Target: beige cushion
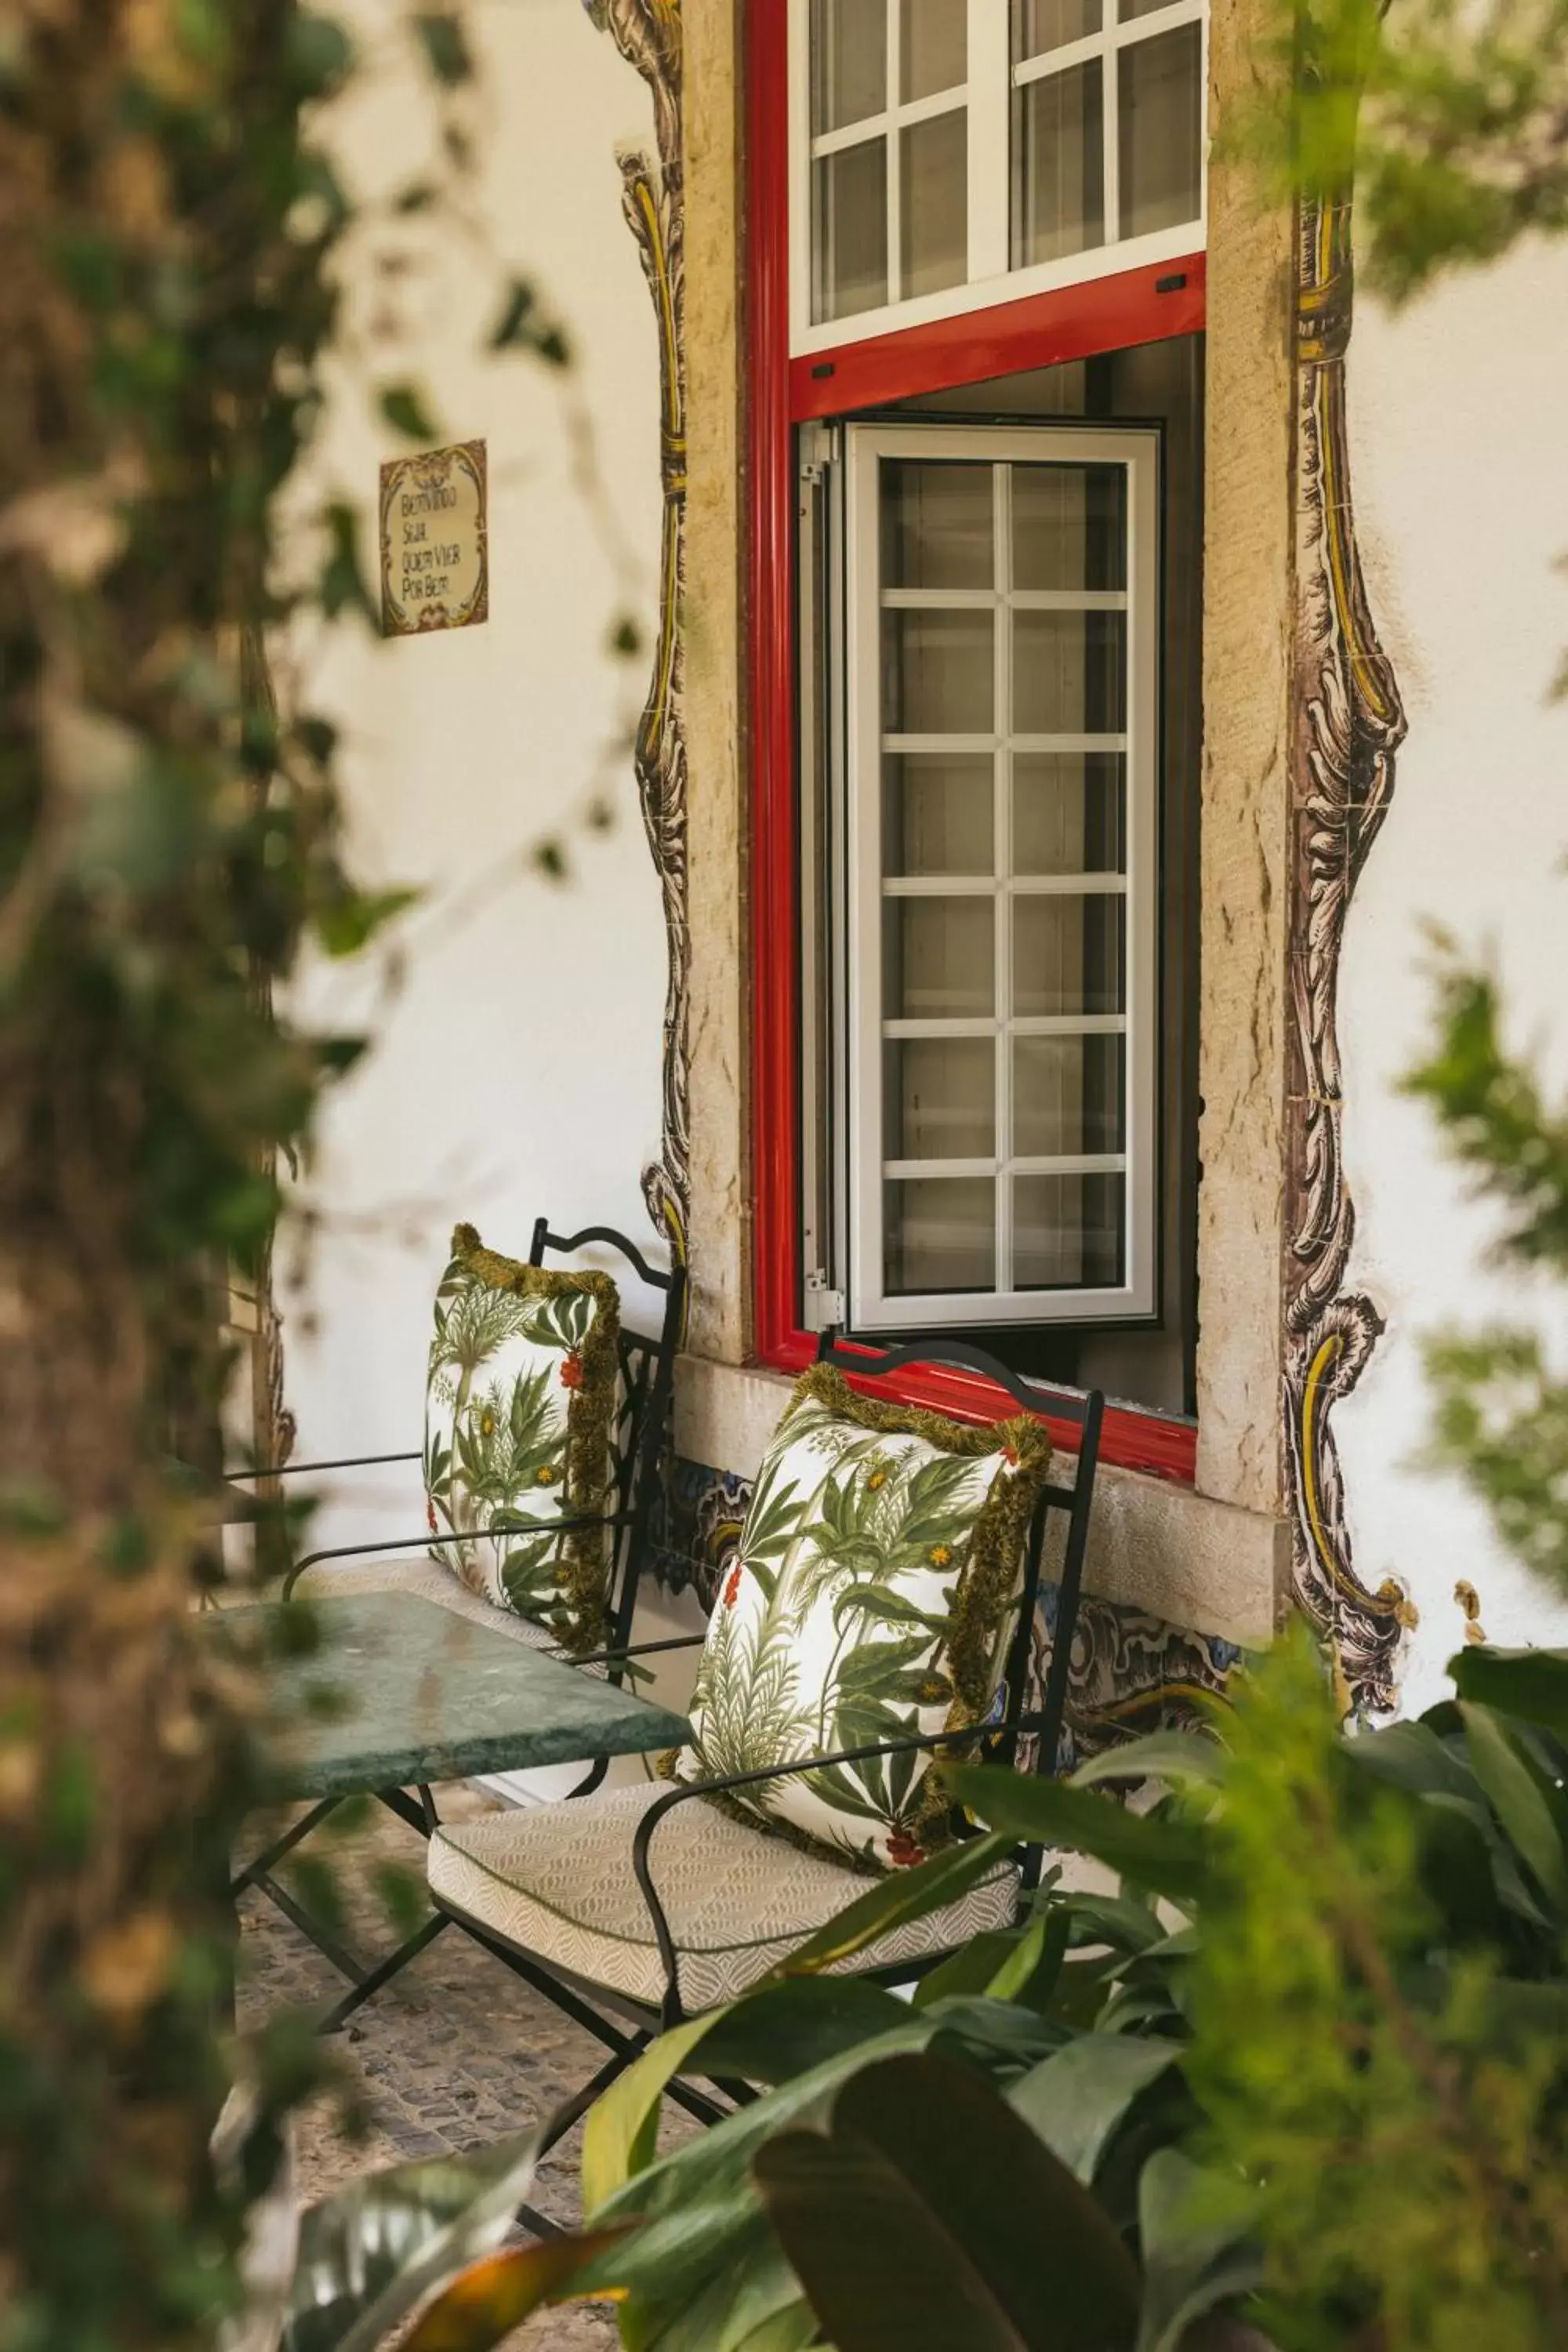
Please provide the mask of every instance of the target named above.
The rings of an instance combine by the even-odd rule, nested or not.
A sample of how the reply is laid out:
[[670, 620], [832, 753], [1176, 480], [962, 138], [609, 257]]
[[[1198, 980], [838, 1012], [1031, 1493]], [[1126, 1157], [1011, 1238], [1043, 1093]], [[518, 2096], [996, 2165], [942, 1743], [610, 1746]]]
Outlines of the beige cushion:
[[[631, 1866], [634, 1834], [643, 1812], [668, 1790], [654, 1784], [605, 1790], [581, 1800], [510, 1811], [438, 1829], [428, 1846], [428, 1883], [437, 1900], [525, 1952], [652, 2007], [662, 2002], [666, 1985], [649, 1914]], [[654, 1833], [649, 1863], [679, 1957], [679, 1992], [692, 2014], [731, 2000], [868, 1889], [867, 1877], [732, 1816], [700, 1798], [675, 1807]], [[1017, 1896], [1017, 1872], [1006, 1866], [958, 1901], [893, 1933], [842, 1966], [853, 1973], [942, 1953], [1013, 1920]]]

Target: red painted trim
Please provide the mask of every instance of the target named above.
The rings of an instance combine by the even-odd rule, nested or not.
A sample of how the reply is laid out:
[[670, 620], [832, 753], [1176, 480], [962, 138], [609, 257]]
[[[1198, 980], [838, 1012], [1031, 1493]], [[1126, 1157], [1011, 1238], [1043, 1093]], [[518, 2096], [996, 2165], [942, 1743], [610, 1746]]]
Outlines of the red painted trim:
[[[795, 709], [794, 499], [791, 373], [831, 399], [795, 411], [799, 418], [1184, 332], [1203, 326], [1203, 257], [1023, 301], [831, 352], [836, 376], [813, 380], [810, 361], [789, 362], [787, 36], [784, 0], [750, 0], [747, 89], [746, 267], [752, 524], [746, 570], [752, 801], [752, 849], [754, 1345], [758, 1360], [783, 1370], [801, 1370], [814, 1359], [816, 1339], [798, 1327], [798, 931]], [[1196, 1432], [1191, 1423], [1114, 1407], [1104, 1417], [1101, 1454], [1106, 1462], [1189, 1485], [1195, 1476]], [[963, 1372], [935, 1371], [900, 1379], [897, 1395], [964, 1419], [991, 1419], [1014, 1408], [1005, 1393]], [[1186, 271], [1190, 284], [1178, 294], [1154, 297], [1152, 278]]]
[[751, 736], [753, 771], [752, 903], [753, 1083], [754, 1307], [756, 1349], [764, 1360], [777, 1360], [795, 1323], [799, 1287], [797, 1191], [797, 924], [793, 571], [794, 472], [787, 400], [789, 322], [788, 243], [789, 194], [787, 11], [784, 0], [752, 0], [747, 78], [747, 345], [750, 393], [752, 528], [749, 559]]
[[1205, 316], [1206, 257], [1200, 251], [1173, 261], [1110, 276], [795, 358], [790, 363], [790, 411], [796, 422], [829, 416], [960, 385], [1201, 331]]

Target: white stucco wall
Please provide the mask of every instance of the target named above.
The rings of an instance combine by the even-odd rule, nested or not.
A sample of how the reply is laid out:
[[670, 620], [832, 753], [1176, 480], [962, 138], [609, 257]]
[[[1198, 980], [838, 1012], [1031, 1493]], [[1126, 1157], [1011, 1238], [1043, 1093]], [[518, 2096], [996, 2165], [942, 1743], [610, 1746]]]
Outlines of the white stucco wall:
[[[283, 1291], [288, 1391], [304, 1460], [419, 1445], [431, 1302], [455, 1220], [470, 1219], [493, 1246], [521, 1255], [540, 1211], [561, 1227], [605, 1221], [650, 1244], [638, 1171], [658, 1149], [665, 953], [661, 908], [624, 739], [646, 689], [647, 660], [616, 663], [605, 649], [611, 621], [629, 606], [651, 646], [660, 518], [658, 356], [652, 306], [622, 209], [617, 147], [652, 142], [646, 89], [574, 0], [489, 0], [476, 11], [484, 74], [484, 163], [478, 196], [488, 254], [445, 234], [412, 280], [381, 285], [372, 233], [356, 261], [353, 319], [367, 327], [387, 291], [412, 340], [375, 362], [380, 375], [418, 374], [447, 439], [486, 438], [490, 473], [490, 620], [479, 627], [383, 644], [341, 630], [316, 673], [315, 699], [342, 721], [350, 841], [362, 877], [422, 885], [428, 898], [382, 954], [305, 976], [302, 999], [318, 1021], [376, 1033], [375, 1051], [333, 1099], [303, 1194], [321, 1215], [304, 1292]], [[428, 103], [407, 76], [394, 69], [339, 107], [338, 148], [357, 188], [382, 194], [417, 176], [431, 135]], [[417, 1467], [335, 1481], [314, 1540], [340, 1544], [416, 1532], [424, 1515]], [[567, 324], [577, 362], [563, 380], [529, 359], [481, 355], [507, 269], [528, 276]], [[326, 442], [324, 473], [363, 510], [370, 555], [379, 461], [408, 447], [367, 423], [363, 395], [346, 384]], [[530, 868], [529, 846], [554, 829], [566, 838], [571, 877], [557, 886]], [[574, 406], [593, 435], [602, 517], [574, 478]], [[584, 831], [579, 812], [597, 785], [614, 807], [610, 832]]]
[[1423, 924], [1432, 920], [1495, 959], [1503, 979], [1513, 1042], [1541, 1045], [1558, 1086], [1568, 1085], [1568, 705], [1549, 702], [1550, 685], [1568, 640], [1568, 473], [1563, 463], [1568, 245], [1527, 248], [1498, 267], [1455, 279], [1394, 319], [1362, 297], [1351, 347], [1349, 393], [1355, 508], [1373, 614], [1397, 674], [1410, 724], [1391, 813], [1361, 881], [1345, 933], [1341, 1005], [1348, 1170], [1359, 1219], [1348, 1282], [1369, 1292], [1390, 1324], [1362, 1385], [1336, 1415], [1358, 1573], [1373, 1587], [1390, 1570], [1407, 1580], [1422, 1616], [1404, 1666], [1404, 1706], [1415, 1712], [1446, 1688], [1443, 1668], [1463, 1636], [1456, 1580], [1477, 1587], [1486, 1635], [1501, 1643], [1568, 1640], [1568, 1609], [1500, 1550], [1485, 1513], [1457, 1481], [1418, 1465], [1431, 1419], [1420, 1356], [1424, 1334], [1497, 1318], [1532, 1319], [1568, 1350], [1568, 1300], [1486, 1263], [1496, 1216], [1468, 1200], [1461, 1173], [1439, 1153], [1429, 1113], [1397, 1089], [1430, 1038], [1433, 999]]

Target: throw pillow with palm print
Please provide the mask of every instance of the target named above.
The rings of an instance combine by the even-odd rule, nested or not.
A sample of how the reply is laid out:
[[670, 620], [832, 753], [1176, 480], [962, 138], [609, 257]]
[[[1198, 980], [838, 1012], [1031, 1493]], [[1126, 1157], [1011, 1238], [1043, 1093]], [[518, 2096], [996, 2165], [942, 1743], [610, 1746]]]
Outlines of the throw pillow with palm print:
[[567, 1651], [582, 1654], [600, 1645], [612, 1551], [607, 1526], [561, 1528], [562, 1519], [602, 1518], [611, 1507], [610, 1435], [616, 1403], [618, 1301], [614, 1282], [602, 1272], [562, 1272], [520, 1265], [484, 1249], [472, 1227], [459, 1226], [437, 1299], [427, 1380], [425, 1471], [430, 1533], [462, 1538], [433, 1545], [431, 1553], [482, 1598], [545, 1626]]
[[[984, 1716], [992, 1702], [1016, 1614], [1026, 1534], [1050, 1454], [1043, 1426], [1026, 1419], [979, 1430], [860, 1399], [831, 1367], [806, 1373], [763, 1463], [739, 1550], [713, 1612], [691, 1706], [692, 1741], [676, 1763], [678, 1777], [703, 1780], [952, 1727]], [[912, 1864], [942, 1835], [946, 1812], [925, 1753], [909, 1752], [850, 1766], [821, 1766], [736, 1793], [765, 1822], [807, 1835], [862, 1868]]]

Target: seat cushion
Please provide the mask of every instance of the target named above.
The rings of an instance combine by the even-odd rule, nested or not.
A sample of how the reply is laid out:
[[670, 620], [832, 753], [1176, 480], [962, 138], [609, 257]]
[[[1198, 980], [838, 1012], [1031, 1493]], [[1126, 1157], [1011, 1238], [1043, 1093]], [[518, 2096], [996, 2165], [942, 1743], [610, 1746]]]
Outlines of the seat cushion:
[[557, 1532], [562, 1518], [606, 1521], [614, 1507], [612, 1441], [617, 1410], [619, 1307], [616, 1284], [605, 1272], [548, 1269], [520, 1263], [486, 1249], [472, 1226], [458, 1225], [437, 1297], [428, 1367], [424, 1465], [430, 1532], [467, 1539], [442, 1543], [431, 1556], [483, 1599], [543, 1626], [569, 1655], [602, 1648], [615, 1549], [607, 1522]]
[[[678, 1777], [696, 1783], [961, 1727], [988, 1717], [1017, 1617], [1026, 1543], [1052, 1451], [1044, 1425], [1029, 1416], [977, 1427], [860, 1396], [831, 1365], [805, 1373], [763, 1459], [733, 1566], [712, 1612], [690, 1712], [692, 1740], [677, 1765]], [[879, 1868], [911, 1864], [943, 1834], [948, 1805], [923, 1750], [767, 1780], [734, 1793], [763, 1819], [785, 1822], [840, 1855]]]
[[[662, 2002], [666, 1984], [648, 1911], [632, 1871], [633, 1839], [640, 1818], [668, 1789], [641, 1785], [605, 1790], [578, 1801], [518, 1810], [439, 1829], [428, 1847], [428, 1884], [435, 1898], [523, 1951], [651, 2007]], [[649, 1862], [679, 1958], [679, 1991], [686, 2010], [694, 2013], [732, 2000], [867, 1890], [867, 1879], [824, 1854], [780, 1838], [698, 1797], [676, 1806], [654, 1834]], [[1012, 1921], [1017, 1898], [1017, 1873], [1006, 1865], [963, 1898], [886, 1937], [841, 1968], [853, 1973], [938, 1954]]]

